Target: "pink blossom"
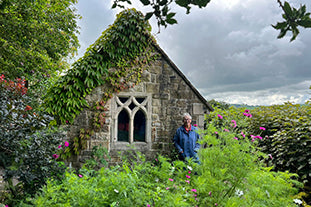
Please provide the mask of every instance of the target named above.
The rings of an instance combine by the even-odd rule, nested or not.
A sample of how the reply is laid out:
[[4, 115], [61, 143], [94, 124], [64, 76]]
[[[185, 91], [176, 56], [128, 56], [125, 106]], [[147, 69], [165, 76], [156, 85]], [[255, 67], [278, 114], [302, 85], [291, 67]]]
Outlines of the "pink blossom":
[[195, 124], [193, 126], [197, 127], [199, 125]]
[[67, 148], [69, 145], [69, 144], [66, 140], [64, 144]]
[[211, 190], [209, 193], [209, 196], [213, 195], [212, 194]]
[[215, 134], [218, 134], [217, 130], [216, 132], [215, 130]]
[[154, 160], [158, 162], [158, 159], [157, 158]]
[[229, 132], [229, 130], [228, 129], [224, 129], [225, 132]]
[[56, 159], [60, 156], [56, 154], [55, 154], [51, 155], [54, 156], [52, 157]]
[[190, 183], [190, 181], [189, 180], [185, 180], [185, 183], [186, 181], [189, 185]]
[[223, 119], [223, 115], [222, 117], [219, 113], [217, 116], [221, 119]]
[[192, 176], [186, 175], [187, 178], [190, 178]]
[[[231, 122], [233, 123], [233, 127], [234, 129], [237, 125], [235, 120], [231, 120]], [[232, 126], [232, 125], [231, 124], [231, 126]]]
[[191, 174], [191, 171], [188, 171], [189, 174]]
[[150, 207], [150, 204], [147, 204], [147, 207]]
[[169, 187], [167, 187], [166, 190], [169, 190]]
[[272, 155], [270, 154], [267, 155], [272, 159], [273, 159]]
[[78, 176], [81, 178], [84, 176], [80, 174]]
[[241, 135], [245, 138], [245, 134], [242, 132], [241, 131]]
[[218, 206], [217, 202], [216, 204], [215, 202], [215, 206]]
[[246, 108], [245, 113], [249, 113], [251, 111], [247, 109]]
[[195, 189], [191, 189], [192, 192], [197, 192], [197, 190]]
[[173, 179], [169, 178], [170, 181], [175, 181]]
[[259, 136], [254, 137], [262, 140], [262, 138], [263, 137]]
[[266, 128], [262, 127], [258, 128], [261, 130], [266, 130]]
[[238, 140], [238, 138], [236, 137], [233, 138], [236, 140]]
[[59, 145], [58, 148], [61, 148], [62, 146], [63, 145]]

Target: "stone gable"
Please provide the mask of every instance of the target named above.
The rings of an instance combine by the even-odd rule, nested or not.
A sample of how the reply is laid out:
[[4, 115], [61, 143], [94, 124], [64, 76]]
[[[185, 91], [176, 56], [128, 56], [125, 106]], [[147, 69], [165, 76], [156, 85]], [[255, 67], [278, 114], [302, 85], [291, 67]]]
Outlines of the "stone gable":
[[[136, 150], [142, 152], [149, 160], [154, 158], [158, 154], [164, 154], [168, 155], [172, 153], [174, 149], [172, 139], [176, 130], [182, 123], [182, 115], [187, 112], [191, 114], [193, 119], [192, 123], [197, 124], [199, 128], [204, 128], [204, 115], [213, 110], [206, 101], [168, 57], [159, 47], [155, 45], [156, 52], [158, 53], [158, 58], [142, 73], [141, 82], [132, 88], [126, 89], [119, 93], [115, 93], [111, 99], [106, 103], [105, 124], [96, 131], [87, 142], [87, 149], [82, 152], [74, 161], [76, 165], [89, 155], [91, 149], [95, 146], [101, 145], [107, 148], [112, 161], [110, 162], [115, 163], [121, 160], [122, 154], [129, 150]], [[135, 137], [126, 142], [118, 141], [118, 117], [121, 109], [125, 109], [129, 115], [130, 119], [134, 119], [135, 113], [140, 110], [145, 117], [145, 133], [146, 139], [142, 142], [138, 142], [134, 141]], [[67, 134], [68, 138], [78, 136], [79, 132], [81, 128], [91, 128], [92, 117], [98, 112], [90, 107], [83, 110], [75, 120], [74, 124], [70, 126], [70, 129]], [[105, 86], [99, 86], [93, 90], [91, 94], [86, 97], [89, 105], [101, 100], [102, 94], [105, 94]], [[133, 126], [129, 126], [129, 130], [133, 130]], [[120, 99], [127, 100], [124, 104]], [[142, 100], [142, 103], [138, 103], [137, 99]]]

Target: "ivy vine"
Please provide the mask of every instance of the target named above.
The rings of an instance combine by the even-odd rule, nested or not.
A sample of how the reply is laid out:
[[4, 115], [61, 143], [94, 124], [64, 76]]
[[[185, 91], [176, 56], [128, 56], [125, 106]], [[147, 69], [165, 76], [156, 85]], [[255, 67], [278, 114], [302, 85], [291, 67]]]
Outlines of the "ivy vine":
[[46, 111], [54, 116], [59, 124], [68, 124], [73, 123], [74, 119], [85, 108], [90, 107], [85, 99], [86, 95], [90, 94], [94, 88], [101, 85], [105, 85], [105, 92], [101, 100], [92, 106], [99, 111], [94, 118], [93, 128], [99, 128], [103, 123], [105, 114], [104, 104], [111, 98], [113, 93], [117, 93], [125, 89], [132, 87], [140, 82], [140, 78], [143, 71], [150, 62], [156, 58], [154, 54], [152, 44], [156, 44], [155, 40], [151, 34], [151, 26], [142, 14], [134, 9], [127, 9], [118, 14], [114, 23], [106, 30], [102, 34], [98, 40], [88, 48], [84, 56], [74, 63], [71, 69], [63, 76], [56, 83], [52, 88], [48, 90], [44, 98], [43, 106]]

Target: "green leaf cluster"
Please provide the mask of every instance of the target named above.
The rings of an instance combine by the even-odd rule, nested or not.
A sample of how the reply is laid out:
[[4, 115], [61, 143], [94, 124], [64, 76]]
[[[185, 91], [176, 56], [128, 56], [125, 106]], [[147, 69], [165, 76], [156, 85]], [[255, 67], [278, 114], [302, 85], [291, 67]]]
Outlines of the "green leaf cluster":
[[38, 1], [28, 0], [0, 0], [0, 73], [11, 79], [20, 78], [25, 78], [28, 82], [28, 87], [33, 87], [38, 91], [43, 91], [46, 83], [45, 80], [59, 76], [63, 69], [67, 69], [67, 65], [65, 61], [69, 54], [74, 55], [79, 45], [77, 36], [78, 32], [77, 19], [79, 17], [76, 13], [76, 9], [73, 5], [78, 1], [74, 0], [42, 0]]
[[271, 25], [276, 29], [281, 31], [280, 32], [278, 36], [278, 38], [283, 38], [289, 30], [290, 31], [292, 32], [292, 39], [291, 37], [290, 41], [294, 41], [299, 33], [299, 31], [298, 27], [300, 26], [306, 28], [311, 28], [311, 22], [310, 13], [306, 11], [306, 7], [305, 5], [301, 5], [299, 9], [297, 9], [293, 7], [291, 7], [289, 3], [285, 1], [283, 5], [280, 1], [278, 1], [284, 12], [285, 13], [281, 16], [283, 17], [285, 21], [281, 22], [279, 22], [275, 25]]
[[134, 9], [129, 9], [119, 13], [114, 23], [106, 30], [102, 34], [96, 42], [88, 48], [84, 56], [74, 63], [71, 69], [63, 76], [59, 80], [47, 93], [44, 98], [44, 107], [46, 111], [56, 117], [59, 123], [72, 123], [75, 117], [85, 108], [92, 107], [85, 99], [86, 95], [90, 94], [94, 88], [102, 85], [106, 88], [101, 101], [105, 102], [112, 97], [112, 94], [133, 86], [139, 82], [141, 74], [144, 69], [153, 58], [151, 44], [155, 41], [150, 33], [151, 27], [142, 14]]
[[249, 122], [249, 127], [252, 131], [254, 133], [258, 132], [260, 126], [265, 127], [264, 136], [267, 136], [260, 145], [262, 151], [268, 154], [272, 154], [273, 159], [269, 161], [274, 165], [276, 170], [286, 171], [287, 170], [291, 172], [296, 173], [300, 176], [300, 180], [304, 183], [306, 187], [311, 185], [310, 181], [311, 179], [311, 157], [310, 153], [311, 147], [311, 105], [308, 103], [303, 105], [297, 104], [286, 103], [282, 105], [265, 106], [252, 110], [253, 118]]

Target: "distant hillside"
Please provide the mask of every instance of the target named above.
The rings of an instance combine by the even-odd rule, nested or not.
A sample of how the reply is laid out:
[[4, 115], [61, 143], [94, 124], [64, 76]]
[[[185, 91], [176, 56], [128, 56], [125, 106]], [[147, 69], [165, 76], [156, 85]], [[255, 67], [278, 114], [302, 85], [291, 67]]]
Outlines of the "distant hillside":
[[253, 109], [261, 106], [256, 105], [258, 106], [247, 105], [243, 104], [230, 104], [230, 106], [233, 106], [237, 108], [242, 108]]

